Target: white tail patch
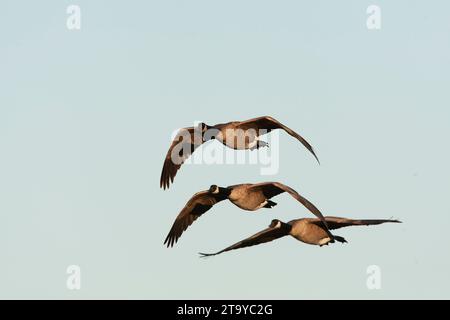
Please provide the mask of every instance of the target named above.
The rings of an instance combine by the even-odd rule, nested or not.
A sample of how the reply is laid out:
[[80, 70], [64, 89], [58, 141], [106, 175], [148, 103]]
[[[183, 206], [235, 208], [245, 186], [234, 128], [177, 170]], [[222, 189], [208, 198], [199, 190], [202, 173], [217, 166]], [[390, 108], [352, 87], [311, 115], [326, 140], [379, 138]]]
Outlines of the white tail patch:
[[263, 208], [266, 204], [267, 206], [268, 201], [266, 199], [264, 202], [259, 205], [257, 209]]
[[328, 237], [321, 239], [318, 244], [321, 245], [325, 245], [327, 244], [332, 240]]

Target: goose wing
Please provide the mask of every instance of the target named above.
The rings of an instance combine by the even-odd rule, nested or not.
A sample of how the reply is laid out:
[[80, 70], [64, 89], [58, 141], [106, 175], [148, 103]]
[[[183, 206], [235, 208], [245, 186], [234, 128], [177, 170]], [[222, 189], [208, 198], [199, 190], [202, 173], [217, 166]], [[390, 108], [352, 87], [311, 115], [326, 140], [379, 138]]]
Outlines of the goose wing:
[[168, 247], [172, 247], [178, 240], [183, 232], [199, 217], [217, 203], [227, 198], [219, 195], [213, 195], [206, 191], [202, 191], [195, 194], [187, 203], [181, 211], [175, 220], [164, 242]]
[[269, 116], [260, 117], [251, 119], [241, 122], [235, 127], [245, 130], [249, 129], [260, 130], [265, 129], [269, 132], [275, 129], [282, 129], [290, 135], [295, 138], [303, 144], [313, 155], [319, 163], [320, 163], [318, 158], [312, 146], [301, 136], [293, 130], [286, 126], [281, 123], [275, 119]]
[[217, 255], [224, 252], [228, 251], [247, 247], [269, 242], [287, 235], [289, 234], [289, 230], [281, 228], [280, 224], [276, 224], [278, 225], [272, 226], [272, 225], [265, 229], [253, 235], [230, 246], [222, 250], [215, 253], [200, 253], [201, 257], [205, 257]]
[[164, 189], [169, 188], [170, 183], [173, 182], [174, 178], [181, 166], [199, 146], [203, 144], [203, 140], [200, 132], [193, 127], [189, 127], [180, 129], [173, 141], [166, 155], [164, 162], [160, 179], [160, 187]]
[[[351, 219], [339, 217], [334, 217], [328, 216], [324, 218], [327, 222], [329, 229], [332, 230], [350, 226], [362, 226], [377, 225], [385, 223], [401, 223], [401, 221], [393, 219]], [[319, 219], [312, 222], [315, 223], [321, 223]]]
[[264, 183], [255, 184], [248, 189], [258, 190], [262, 191], [265, 196], [269, 199], [284, 192], [286, 192], [291, 195], [291, 196], [302, 204], [312, 213], [324, 224], [328, 234], [332, 239], [333, 237], [328, 230], [327, 222], [319, 209], [312, 203], [308, 200], [302, 196], [296, 191], [288, 186], [278, 182], [266, 182]]

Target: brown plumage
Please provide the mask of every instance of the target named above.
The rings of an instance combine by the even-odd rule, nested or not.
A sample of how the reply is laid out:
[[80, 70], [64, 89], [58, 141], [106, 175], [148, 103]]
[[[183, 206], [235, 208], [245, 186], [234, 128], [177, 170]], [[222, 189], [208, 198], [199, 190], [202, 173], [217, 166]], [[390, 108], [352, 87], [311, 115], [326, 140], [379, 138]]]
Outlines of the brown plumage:
[[[181, 166], [190, 156], [203, 142], [201, 138], [200, 134], [196, 135], [196, 129], [192, 127], [188, 128], [184, 128], [179, 131], [173, 141], [168, 151], [164, 162], [160, 180], [160, 187], [165, 189], [169, 187], [170, 183], [173, 182], [175, 176], [177, 172]], [[172, 154], [177, 155], [178, 156], [175, 162], [172, 159]]]
[[218, 194], [212, 194], [208, 190], [196, 193], [187, 203], [181, 211], [174, 222], [172, 227], [168, 235], [165, 240], [164, 244], [167, 244], [167, 247], [172, 247], [176, 243], [183, 232], [199, 217], [217, 203], [227, 198]]
[[164, 189], [169, 188], [170, 183], [173, 183], [175, 177], [179, 169], [186, 159], [190, 157], [195, 150], [201, 145], [206, 142], [214, 139], [231, 148], [238, 150], [248, 149], [252, 150], [269, 145], [263, 141], [259, 140], [259, 136], [263, 135], [277, 129], [282, 129], [302, 143], [312, 154], [319, 161], [312, 147], [304, 138], [294, 131], [273, 118], [268, 116], [264, 116], [243, 121], [236, 121], [210, 126], [204, 123], [200, 123], [197, 127], [189, 127], [180, 129], [173, 141], [166, 155], [164, 162], [160, 180], [160, 187]]
[[[309, 244], [322, 246], [327, 245], [331, 242], [329, 237], [320, 220], [312, 218], [305, 218], [290, 221], [288, 224], [274, 218], [269, 227], [261, 231], [218, 252], [210, 254], [206, 253], [199, 253], [203, 257], [213, 256], [228, 251], [247, 247], [269, 242], [282, 237], [289, 235], [302, 242]], [[330, 230], [351, 226], [374, 225], [391, 222], [392, 223], [401, 223], [397, 220], [385, 219], [379, 219], [357, 220], [338, 217], [325, 217]], [[334, 240], [344, 243], [348, 242], [342, 237], [334, 235]]]
[[217, 203], [226, 199], [230, 200], [235, 205], [244, 210], [253, 211], [263, 208], [271, 208], [277, 204], [269, 199], [282, 193], [286, 192], [303, 205], [318, 218], [319, 223], [326, 224], [322, 227], [333, 242], [333, 237], [327, 229], [326, 222], [322, 214], [318, 208], [308, 200], [291, 188], [279, 182], [265, 182], [256, 184], [243, 184], [235, 185], [224, 188], [213, 185], [207, 190], [196, 193], [187, 203], [178, 215], [174, 222], [172, 227], [167, 236], [164, 243], [169, 247], [173, 246], [178, 240], [183, 232], [200, 216]]

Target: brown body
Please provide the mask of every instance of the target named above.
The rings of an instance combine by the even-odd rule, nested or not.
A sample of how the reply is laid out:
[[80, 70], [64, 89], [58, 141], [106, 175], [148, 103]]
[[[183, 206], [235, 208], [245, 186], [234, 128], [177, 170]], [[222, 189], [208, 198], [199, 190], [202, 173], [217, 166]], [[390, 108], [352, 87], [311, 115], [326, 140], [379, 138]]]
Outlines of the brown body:
[[215, 139], [223, 144], [228, 147], [236, 150], [257, 149], [258, 147], [258, 137], [263, 133], [259, 130], [252, 129], [252, 128], [244, 130], [239, 128], [240, 122], [233, 121], [235, 122], [231, 122], [214, 126], [218, 130]]
[[260, 190], [256, 190], [251, 188], [252, 184], [240, 184], [242, 185], [230, 186], [231, 192], [228, 198], [231, 202], [240, 208], [244, 210], [253, 211], [257, 210], [263, 207], [267, 204], [267, 198]]
[[322, 245], [327, 244], [331, 240], [328, 235], [326, 230], [322, 226], [321, 224], [317, 224], [317, 219], [311, 219], [306, 218], [302, 219], [294, 220], [287, 223], [292, 227], [289, 235], [302, 242], [313, 245]]

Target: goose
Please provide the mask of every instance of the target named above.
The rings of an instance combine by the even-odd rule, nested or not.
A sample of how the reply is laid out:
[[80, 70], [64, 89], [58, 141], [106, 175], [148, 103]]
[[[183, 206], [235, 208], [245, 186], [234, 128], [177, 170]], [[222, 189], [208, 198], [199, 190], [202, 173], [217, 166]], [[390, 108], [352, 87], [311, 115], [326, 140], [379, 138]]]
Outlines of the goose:
[[[199, 253], [201, 257], [207, 257], [217, 255], [228, 251], [247, 247], [269, 242], [282, 237], [289, 235], [298, 240], [306, 244], [324, 246], [332, 242], [319, 219], [311, 218], [303, 218], [301, 219], [293, 220], [286, 223], [276, 219], [272, 220], [271, 224], [265, 229], [216, 253]], [[325, 219], [330, 230], [338, 229], [343, 227], [369, 225], [377, 225], [385, 223], [401, 223], [401, 221], [389, 219], [385, 220], [381, 219], [359, 220], [327, 216]], [[348, 242], [342, 237], [334, 235], [335, 240], [342, 243]]]
[[324, 223], [324, 229], [332, 242], [334, 238], [329, 231], [325, 220], [322, 214], [316, 206], [289, 187], [279, 182], [262, 182], [264, 183], [252, 184], [248, 183], [229, 186], [227, 187], [220, 187], [216, 185], [211, 185], [209, 189], [194, 194], [181, 211], [176, 218], [164, 242], [168, 247], [172, 247], [178, 240], [183, 232], [199, 217], [210, 209], [217, 203], [226, 199], [230, 200], [236, 206], [244, 210], [253, 211], [263, 208], [271, 208], [277, 204], [269, 199], [273, 197], [285, 192], [289, 194], [303, 205]]
[[160, 179], [160, 187], [165, 190], [173, 182], [176, 175], [181, 166], [200, 145], [210, 140], [217, 140], [228, 147], [237, 150], [241, 150], [248, 149], [253, 150], [269, 146], [266, 142], [259, 140], [259, 136], [270, 132], [276, 129], [282, 129], [298, 140], [311, 152], [318, 162], [320, 162], [312, 147], [304, 138], [294, 131], [270, 116], [264, 116], [243, 121], [236, 121], [210, 126], [204, 123], [200, 123], [195, 127], [189, 127], [180, 129], [173, 140], [165, 158]]

